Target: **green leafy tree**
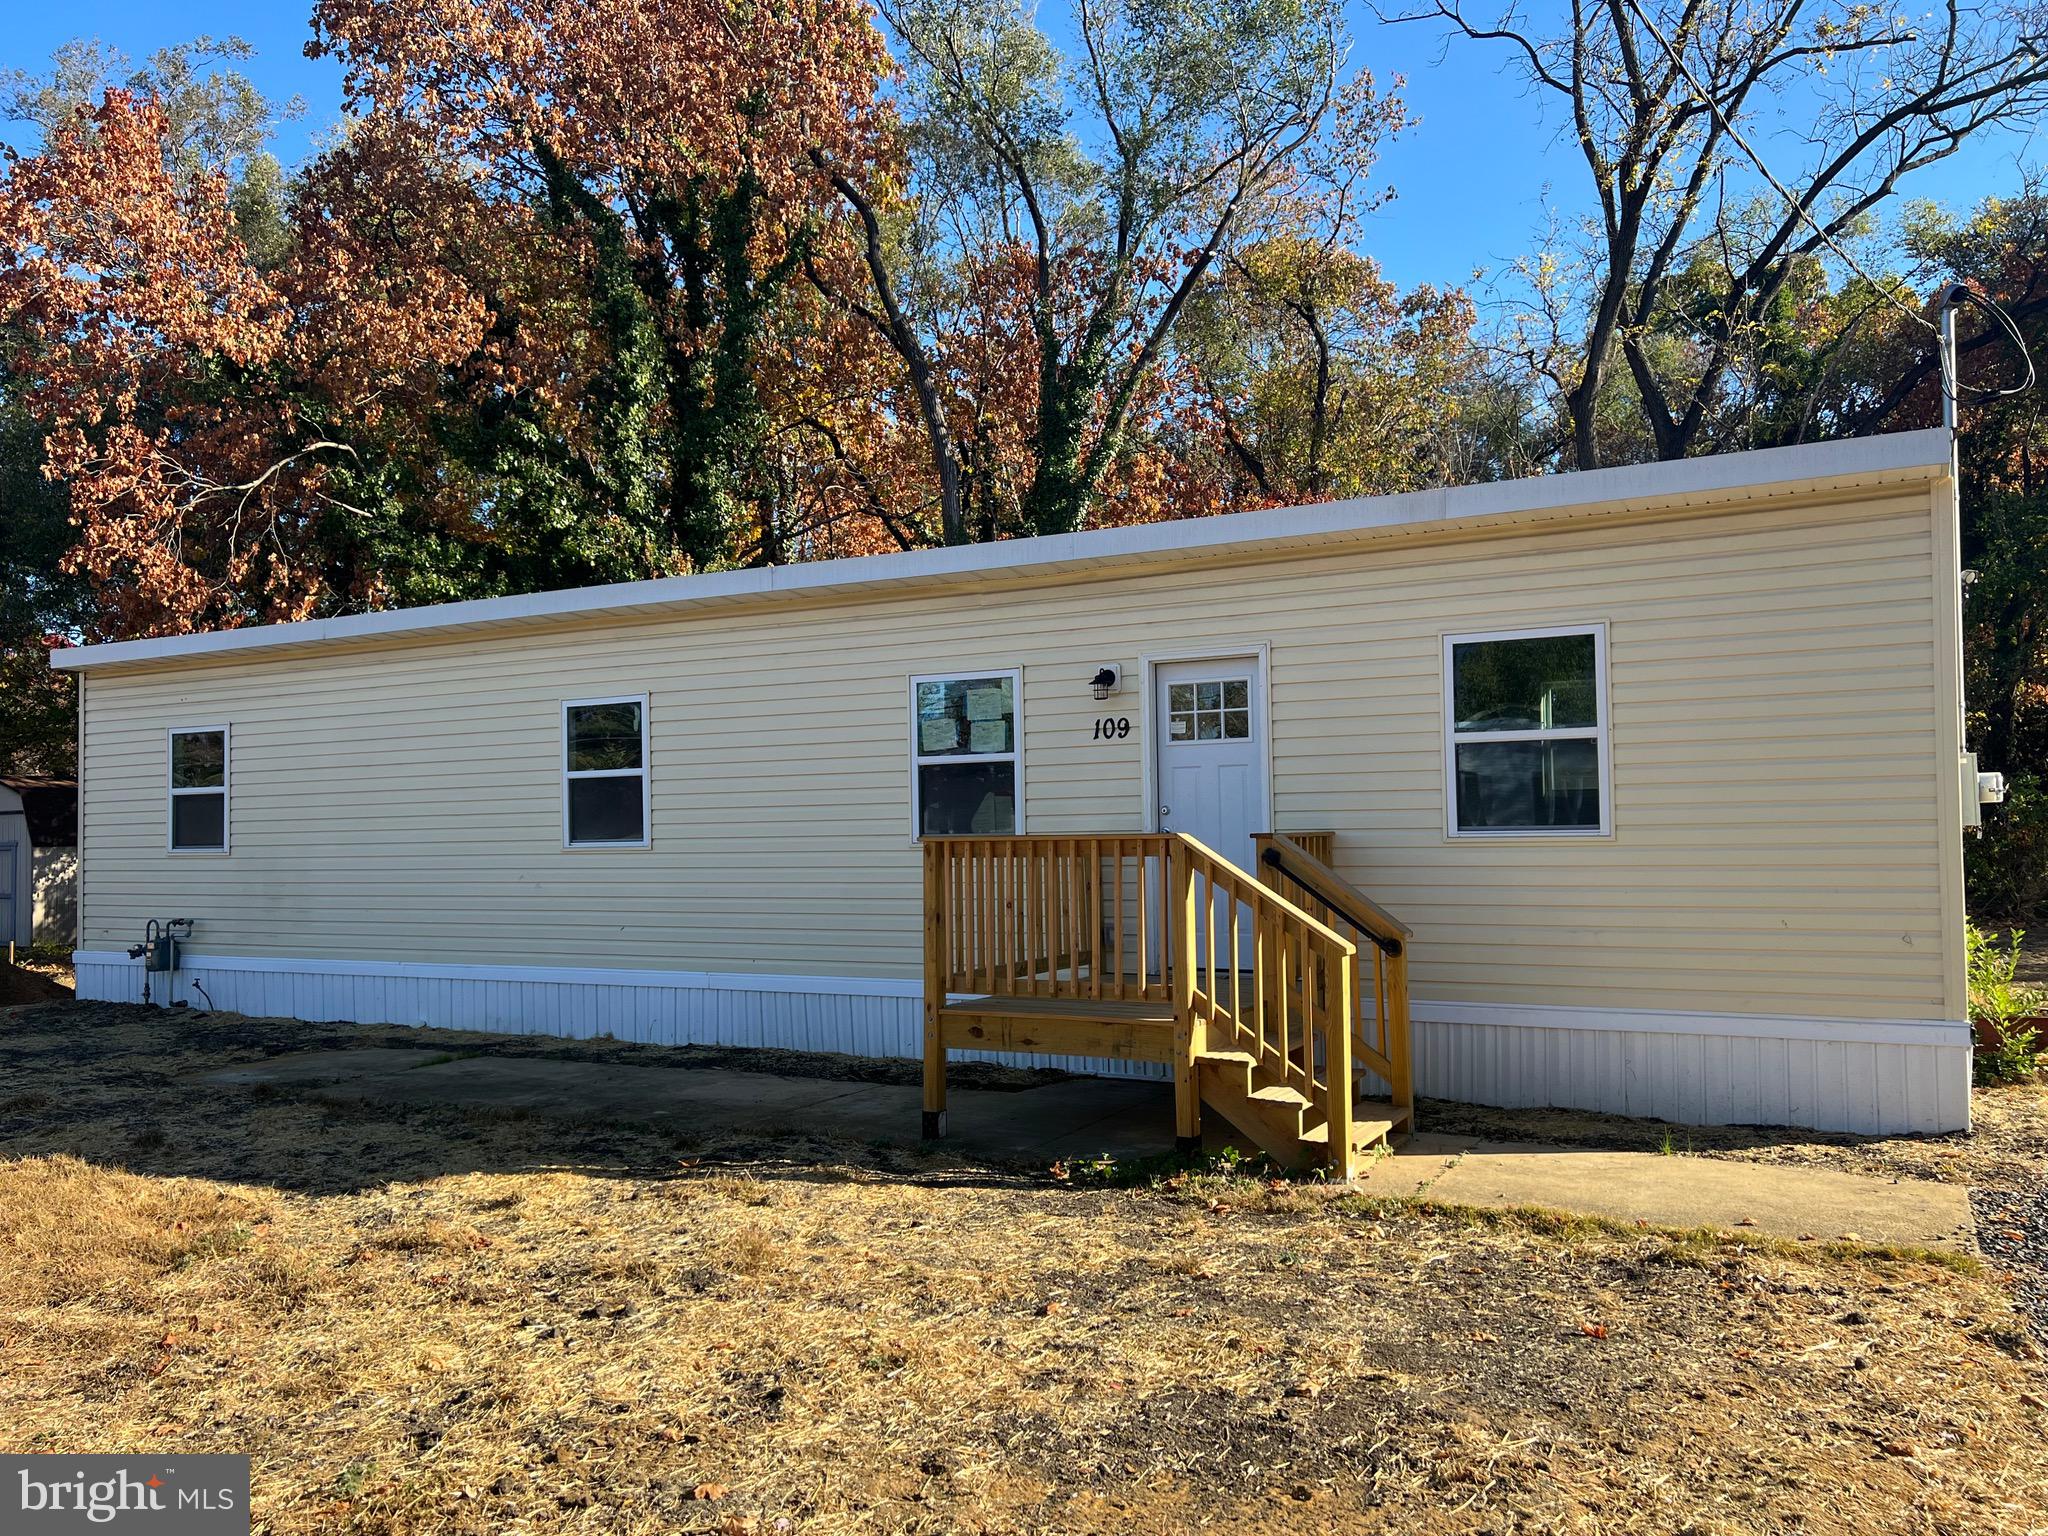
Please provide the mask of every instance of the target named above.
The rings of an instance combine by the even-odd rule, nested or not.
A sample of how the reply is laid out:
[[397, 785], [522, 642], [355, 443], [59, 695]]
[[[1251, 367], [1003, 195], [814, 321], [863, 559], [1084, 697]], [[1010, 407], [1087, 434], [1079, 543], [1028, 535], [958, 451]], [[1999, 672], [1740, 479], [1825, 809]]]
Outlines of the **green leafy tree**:
[[1088, 523], [1110, 474], [1128, 455], [1133, 422], [1172, 356], [1176, 327], [1212, 272], [1239, 245], [1307, 215], [1310, 205], [1348, 200], [1382, 137], [1406, 121], [1397, 100], [1376, 94], [1369, 74], [1347, 74], [1340, 11], [1330, 0], [1078, 0], [1071, 18], [1078, 45], [1067, 59], [1017, 0], [890, 0], [883, 8], [902, 61], [910, 187], [865, 185], [856, 167], [820, 161], [864, 227], [865, 295], [838, 290], [907, 369], [927, 435], [946, 541], [969, 538], [959, 440], [937, 380], [943, 311], [930, 301], [949, 263], [992, 252], [1013, 252], [1022, 270], [1033, 397], [1023, 443], [1030, 459], [1018, 501], [1022, 527], [1039, 535], [1071, 531]]

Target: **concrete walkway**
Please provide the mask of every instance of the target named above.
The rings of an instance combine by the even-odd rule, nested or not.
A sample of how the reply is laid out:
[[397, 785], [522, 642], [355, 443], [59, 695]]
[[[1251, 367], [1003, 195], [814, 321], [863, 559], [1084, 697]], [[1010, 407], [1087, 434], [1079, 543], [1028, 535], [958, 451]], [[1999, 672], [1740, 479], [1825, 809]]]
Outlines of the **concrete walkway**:
[[1366, 1192], [1423, 1196], [1448, 1203], [1500, 1208], [1539, 1207], [1667, 1227], [1712, 1227], [1800, 1239], [1837, 1240], [1972, 1250], [1976, 1240], [1967, 1188], [1920, 1179], [1888, 1180], [1827, 1169], [1705, 1157], [1482, 1141], [1423, 1132], [1376, 1165], [1363, 1182]]
[[[1965, 1188], [1928, 1181], [1891, 1181], [1829, 1170], [1756, 1162], [1489, 1142], [1423, 1133], [1372, 1167], [1363, 1191], [1498, 1208], [1533, 1206], [1669, 1227], [1718, 1227], [1795, 1238], [1971, 1248], [1975, 1232]], [[710, 1069], [653, 1067], [391, 1048], [301, 1052], [205, 1074], [211, 1084], [288, 1084], [335, 1098], [504, 1108], [726, 1131], [802, 1133], [863, 1142], [912, 1142], [919, 1135], [921, 1096], [918, 1088]], [[969, 1157], [1042, 1163], [1102, 1156], [1128, 1162], [1173, 1151], [1171, 1091], [1166, 1083], [1078, 1078], [1011, 1092], [954, 1088], [949, 1096], [949, 1149]]]

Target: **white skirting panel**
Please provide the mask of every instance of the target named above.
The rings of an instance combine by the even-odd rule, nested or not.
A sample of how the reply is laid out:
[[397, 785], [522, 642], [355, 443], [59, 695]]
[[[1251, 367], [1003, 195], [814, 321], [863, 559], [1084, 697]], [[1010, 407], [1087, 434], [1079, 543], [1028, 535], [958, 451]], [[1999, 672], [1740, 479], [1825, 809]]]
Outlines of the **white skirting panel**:
[[[248, 1015], [322, 1022], [380, 1023], [619, 1040], [651, 1044], [762, 1047], [915, 1059], [922, 1058], [921, 984], [883, 979], [498, 966], [467, 966], [205, 955], [187, 951], [175, 977], [150, 976], [153, 1001], [182, 1001]], [[141, 1002], [144, 974], [140, 963], [119, 952], [78, 952], [74, 957], [80, 999]], [[1166, 1078], [1163, 1065], [1009, 1053], [955, 1051], [951, 1058], [1118, 1076]]]
[[1442, 1099], [1504, 1106], [1574, 1108], [1693, 1124], [1785, 1125], [1875, 1135], [1965, 1130], [1970, 1124], [1971, 1052], [1968, 1025], [1943, 1021], [1854, 1020], [1416, 1002], [1412, 1005], [1417, 1092]]
[[[1970, 1035], [1965, 1023], [1682, 1013], [1418, 1001], [1412, 1004], [1417, 1091], [1431, 1097], [1499, 1106], [1576, 1108], [1686, 1123], [1790, 1125], [1867, 1134], [1930, 1133], [1969, 1127]], [[651, 1043], [750, 1046], [916, 1059], [922, 1054], [919, 983], [884, 979], [210, 956], [188, 952], [175, 978], [152, 977], [153, 996], [248, 1014], [315, 1021], [402, 1024]], [[143, 968], [120, 952], [81, 951], [75, 957], [80, 998], [140, 1002]], [[957, 1052], [960, 1058], [1124, 1076], [1165, 1077], [1162, 1065], [1012, 1054]]]

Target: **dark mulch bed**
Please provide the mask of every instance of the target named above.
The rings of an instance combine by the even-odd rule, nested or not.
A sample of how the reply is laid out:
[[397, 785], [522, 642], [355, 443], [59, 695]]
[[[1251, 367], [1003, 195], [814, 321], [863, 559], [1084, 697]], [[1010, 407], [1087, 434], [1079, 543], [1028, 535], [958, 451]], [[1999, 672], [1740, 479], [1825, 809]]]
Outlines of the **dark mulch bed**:
[[8, 1006], [52, 1002], [69, 1001], [73, 995], [70, 990], [39, 970], [7, 964], [4, 949], [0, 949], [0, 1006]]
[[[702, 1070], [715, 1069], [837, 1081], [914, 1086], [922, 1082], [920, 1061], [754, 1047], [648, 1045], [604, 1037], [586, 1039], [339, 1021], [318, 1023], [176, 1008], [163, 1017], [174, 1022], [179, 1038], [194, 1052], [247, 1060], [305, 1051], [383, 1047], [447, 1050], [468, 1054]], [[1052, 1068], [1022, 1069], [987, 1062], [955, 1061], [949, 1065], [948, 1080], [956, 1088], [1017, 1092], [1070, 1078], [1073, 1074]], [[65, 1028], [76, 1031], [123, 1027], [132, 1021], [138, 1005], [85, 1002], [64, 1010]], [[72, 1001], [69, 990], [52, 987], [13, 1002]]]

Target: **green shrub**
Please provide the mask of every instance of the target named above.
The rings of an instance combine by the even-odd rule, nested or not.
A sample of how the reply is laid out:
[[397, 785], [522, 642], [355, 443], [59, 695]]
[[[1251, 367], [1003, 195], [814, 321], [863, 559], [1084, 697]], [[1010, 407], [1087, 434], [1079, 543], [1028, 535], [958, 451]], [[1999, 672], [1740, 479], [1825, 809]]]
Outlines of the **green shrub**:
[[2039, 1030], [2025, 1021], [2046, 1005], [2042, 989], [2022, 984], [2016, 979], [2023, 933], [2015, 929], [2002, 947], [1991, 934], [1973, 924], [1965, 924], [1969, 1000], [1973, 1018], [1989, 1025], [1998, 1038], [1992, 1045], [1979, 1044], [1975, 1053], [1975, 1075], [1980, 1084], [2015, 1082], [2032, 1077], [2042, 1066], [2044, 1057]]
[[2016, 921], [2028, 921], [2048, 913], [2048, 786], [2038, 774], [2009, 775], [2005, 804], [1984, 807], [1982, 832], [1965, 837], [1965, 876], [1970, 911], [1997, 915]]

